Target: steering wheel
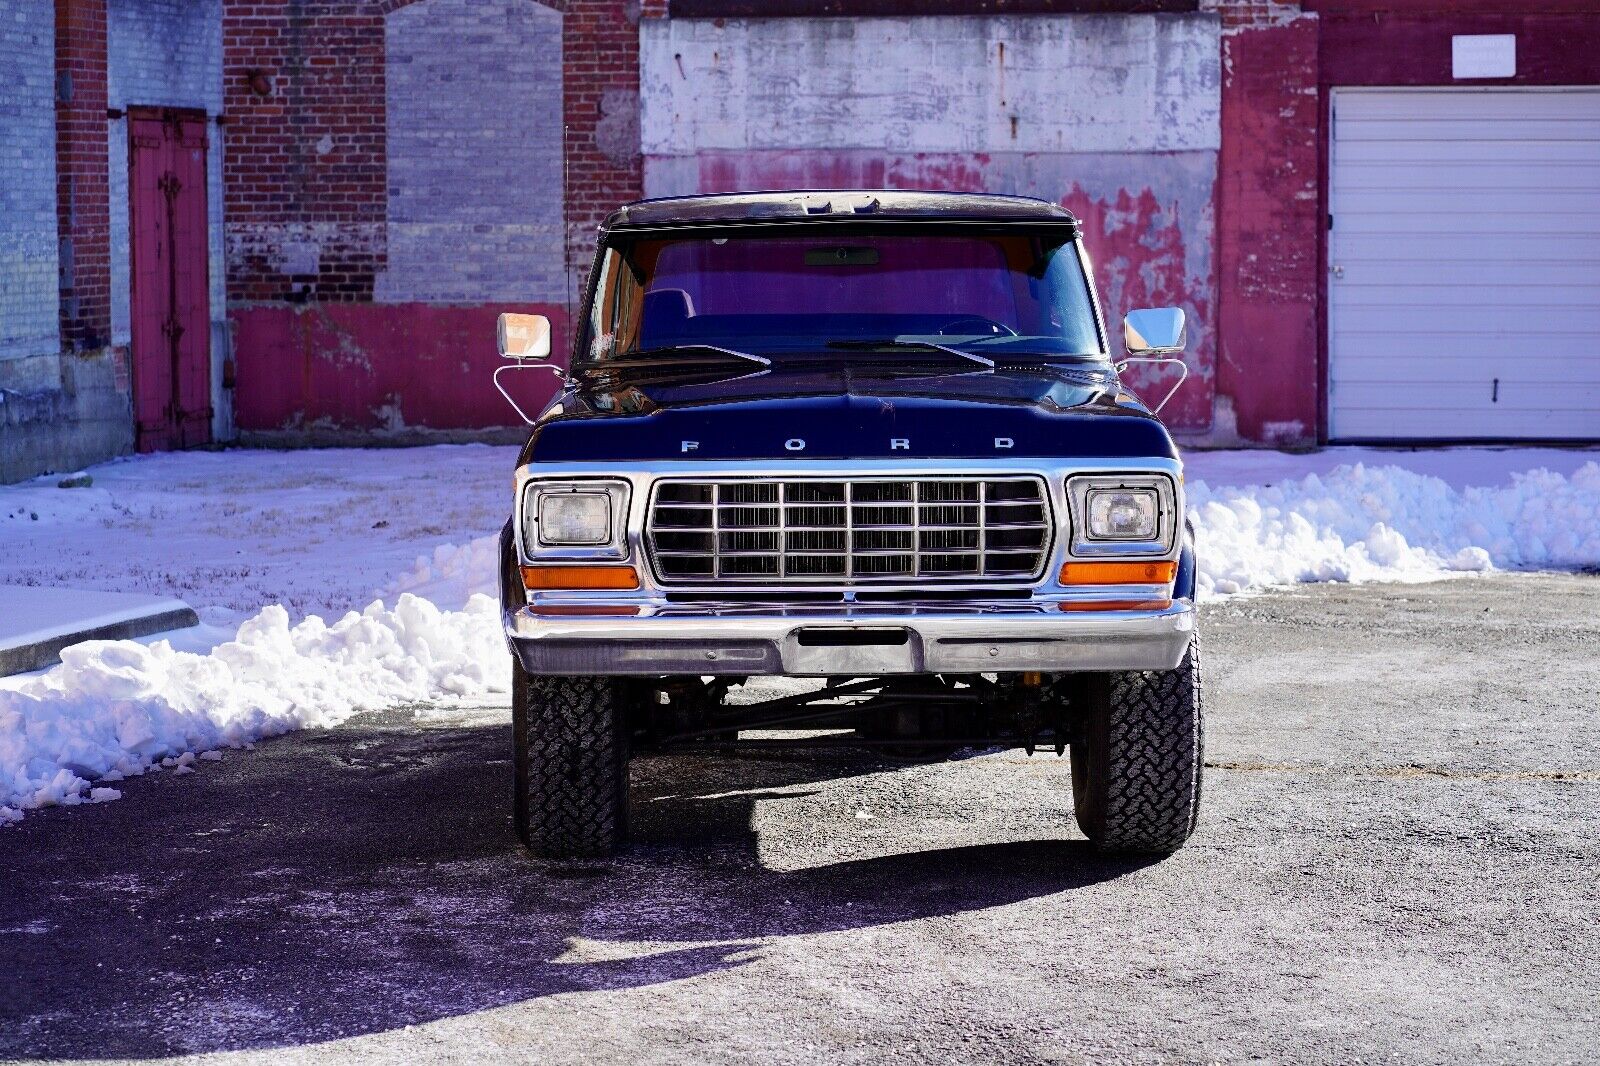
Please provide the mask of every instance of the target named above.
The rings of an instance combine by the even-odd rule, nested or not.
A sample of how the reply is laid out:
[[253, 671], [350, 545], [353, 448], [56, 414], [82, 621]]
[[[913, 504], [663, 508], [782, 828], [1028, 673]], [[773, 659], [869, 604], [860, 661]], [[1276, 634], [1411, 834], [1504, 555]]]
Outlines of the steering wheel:
[[[1001, 323], [979, 315], [969, 315], [958, 317], [947, 321], [941, 325], [938, 331], [940, 335], [958, 335], [979, 334], [993, 336], [1019, 336], [1015, 330]], [[953, 327], [965, 324], [977, 325], [977, 329], [957, 329]]]

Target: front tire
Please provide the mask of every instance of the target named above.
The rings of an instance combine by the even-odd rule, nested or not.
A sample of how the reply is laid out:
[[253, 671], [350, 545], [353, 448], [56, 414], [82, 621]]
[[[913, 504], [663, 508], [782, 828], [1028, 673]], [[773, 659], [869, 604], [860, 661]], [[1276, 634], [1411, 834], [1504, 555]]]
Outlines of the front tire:
[[1083, 740], [1073, 743], [1071, 757], [1076, 820], [1085, 834], [1104, 851], [1170, 853], [1182, 846], [1195, 828], [1199, 810], [1203, 767], [1203, 725], [1199, 639], [1194, 635], [1180, 665], [1175, 670], [1108, 673], [1094, 676], [1086, 687], [1087, 711]]
[[520, 840], [537, 856], [554, 859], [597, 857], [613, 854], [626, 843], [628, 812], [628, 733], [617, 681], [613, 678], [530, 675], [513, 659], [514, 821]]

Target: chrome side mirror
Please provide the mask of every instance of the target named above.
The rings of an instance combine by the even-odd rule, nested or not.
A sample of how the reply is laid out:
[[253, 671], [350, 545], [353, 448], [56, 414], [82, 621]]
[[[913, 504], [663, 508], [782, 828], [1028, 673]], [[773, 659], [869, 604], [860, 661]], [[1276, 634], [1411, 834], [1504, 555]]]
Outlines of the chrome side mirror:
[[518, 360], [544, 360], [549, 358], [551, 351], [551, 326], [547, 316], [530, 314], [503, 313], [498, 316], [497, 329], [497, 345], [500, 356], [505, 359]]
[[1185, 346], [1185, 313], [1180, 307], [1133, 309], [1124, 318], [1124, 341], [1127, 354], [1139, 356], [1154, 356], [1175, 355], [1182, 352]]

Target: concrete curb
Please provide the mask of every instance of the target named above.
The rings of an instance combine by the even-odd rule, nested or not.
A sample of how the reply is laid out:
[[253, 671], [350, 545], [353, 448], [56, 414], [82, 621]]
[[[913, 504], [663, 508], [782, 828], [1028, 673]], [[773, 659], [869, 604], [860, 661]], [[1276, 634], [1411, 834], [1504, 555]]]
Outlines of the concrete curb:
[[[9, 641], [0, 633], [0, 677], [45, 668], [56, 664], [63, 649], [85, 641], [137, 638], [198, 625], [199, 620], [195, 611], [178, 599], [149, 597], [147, 604], [136, 604], [113, 612], [109, 618], [105, 613], [84, 619], [81, 624], [52, 625]], [[35, 590], [43, 595], [51, 590]]]

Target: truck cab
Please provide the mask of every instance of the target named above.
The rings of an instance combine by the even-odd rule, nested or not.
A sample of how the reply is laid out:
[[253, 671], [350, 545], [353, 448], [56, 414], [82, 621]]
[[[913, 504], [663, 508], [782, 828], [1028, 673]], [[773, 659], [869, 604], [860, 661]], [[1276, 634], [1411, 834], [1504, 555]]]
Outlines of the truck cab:
[[[501, 564], [503, 619], [512, 660], [516, 829], [533, 852], [553, 858], [608, 854], [627, 842], [628, 760], [639, 752], [706, 745], [852, 744], [923, 759], [967, 748], [1013, 747], [1071, 757], [1072, 811], [1085, 835], [1105, 849], [1161, 853], [1181, 847], [1199, 814], [1202, 721], [1192, 535], [1185, 522], [1182, 459], [1157, 414], [1120, 380], [1130, 360], [1175, 361], [1183, 346], [1183, 311], [1143, 308], [1127, 314], [1114, 352], [1077, 220], [1055, 204], [1022, 197], [891, 191], [743, 193], [643, 201], [620, 208], [602, 228], [561, 390], [534, 422], [517, 466]], [[499, 340], [507, 368], [548, 367], [550, 324], [538, 316], [504, 315]], [[729, 702], [729, 691], [748, 683], [765, 698]], [[773, 687], [754, 678], [805, 679]]]

